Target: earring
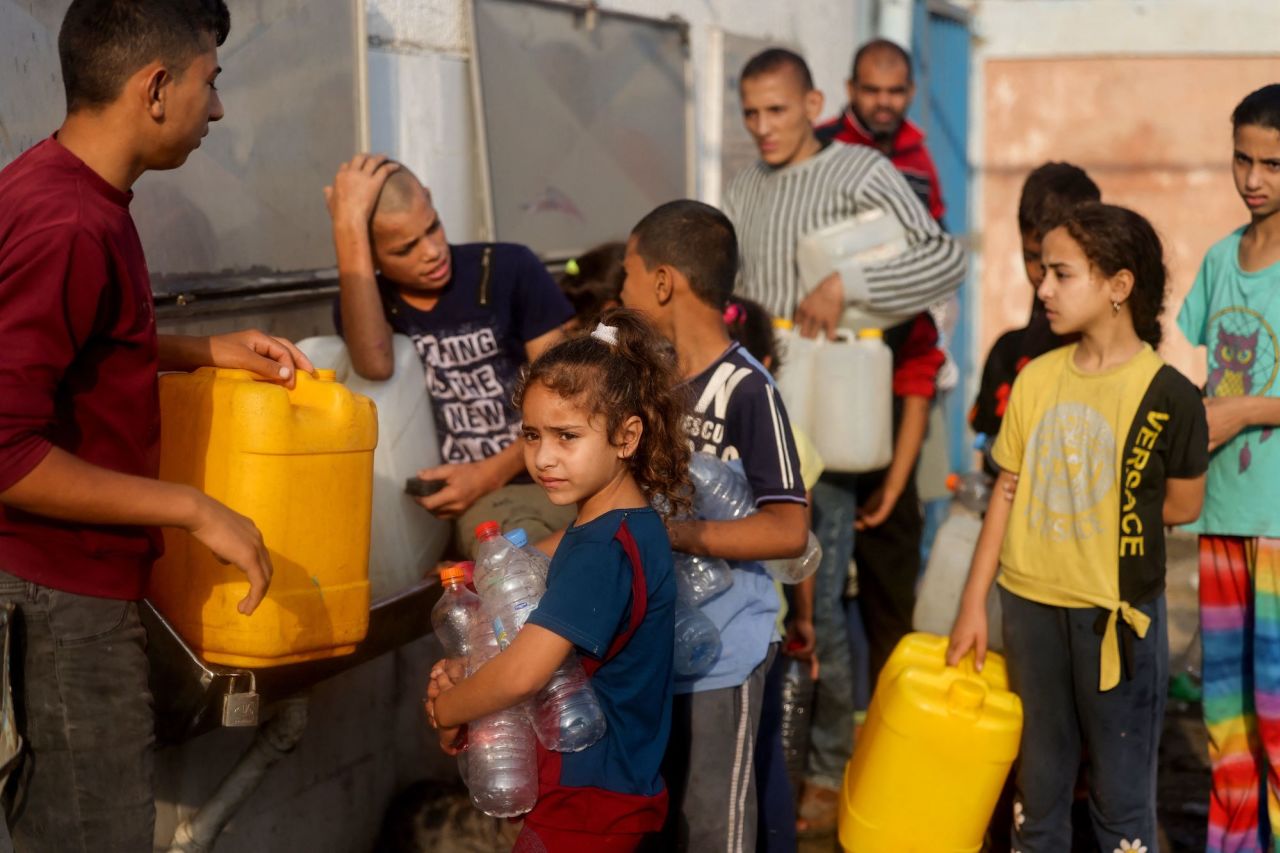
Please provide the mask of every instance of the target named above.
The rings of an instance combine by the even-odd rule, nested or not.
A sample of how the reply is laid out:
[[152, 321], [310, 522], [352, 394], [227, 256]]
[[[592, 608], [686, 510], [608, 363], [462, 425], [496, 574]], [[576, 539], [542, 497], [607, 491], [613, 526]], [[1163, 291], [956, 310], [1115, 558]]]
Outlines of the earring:
[[1113, 315], [1114, 316], [1118, 315], [1122, 303], [1118, 301], [1112, 301]]

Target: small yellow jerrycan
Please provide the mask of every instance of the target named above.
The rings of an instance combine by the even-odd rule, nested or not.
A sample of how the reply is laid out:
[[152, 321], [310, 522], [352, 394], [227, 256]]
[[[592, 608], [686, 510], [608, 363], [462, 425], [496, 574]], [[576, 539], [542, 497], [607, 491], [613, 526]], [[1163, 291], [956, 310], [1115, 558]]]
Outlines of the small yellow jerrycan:
[[845, 773], [839, 813], [839, 841], [847, 853], [901, 853], [955, 853], [981, 850], [986, 828], [1018, 750], [1022, 723], [1022, 708], [1019, 698], [1009, 691], [1003, 658], [988, 652], [982, 672], [974, 672], [971, 655], [954, 668], [944, 665], [949, 638], [915, 632], [903, 638], [880, 674], [866, 720]]
[[160, 479], [191, 485], [253, 520], [263, 535], [275, 569], [268, 594], [250, 617], [237, 612], [237, 603], [248, 591], [248, 579], [237, 567], [220, 563], [209, 549], [182, 530], [165, 529], [165, 553], [152, 572], [147, 596], [189, 644], [209, 662], [246, 667], [264, 667], [350, 654], [367, 633], [370, 601], [368, 576], [373, 452], [378, 439], [374, 404], [334, 381], [333, 371], [318, 371], [315, 378], [299, 371], [295, 390], [257, 379], [248, 371], [204, 368], [192, 373], [168, 374], [160, 377], [161, 431]]

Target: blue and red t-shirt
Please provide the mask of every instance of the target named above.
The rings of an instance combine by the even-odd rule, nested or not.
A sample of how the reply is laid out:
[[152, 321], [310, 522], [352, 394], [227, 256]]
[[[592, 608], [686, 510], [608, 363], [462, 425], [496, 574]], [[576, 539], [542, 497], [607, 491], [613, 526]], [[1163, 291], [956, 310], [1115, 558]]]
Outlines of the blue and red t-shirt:
[[[561, 789], [580, 789], [582, 804], [597, 803], [598, 818], [612, 808], [618, 813], [610, 816], [618, 831], [645, 832], [661, 826], [661, 817], [651, 826], [655, 812], [637, 798], [655, 798], [666, 793], [660, 770], [670, 731], [672, 710], [675, 591], [671, 546], [662, 519], [652, 508], [613, 510], [583, 525], [568, 528], [549, 567], [546, 593], [528, 621], [572, 641], [584, 662], [601, 661], [591, 680], [608, 725], [602, 740], [579, 753], [553, 755], [559, 763], [558, 783]], [[628, 630], [638, 597], [645, 611], [626, 643], [609, 656], [611, 645]], [[643, 578], [635, 578], [627, 541], [631, 539]], [[529, 819], [540, 820], [546, 792], [540, 790], [540, 801]]]

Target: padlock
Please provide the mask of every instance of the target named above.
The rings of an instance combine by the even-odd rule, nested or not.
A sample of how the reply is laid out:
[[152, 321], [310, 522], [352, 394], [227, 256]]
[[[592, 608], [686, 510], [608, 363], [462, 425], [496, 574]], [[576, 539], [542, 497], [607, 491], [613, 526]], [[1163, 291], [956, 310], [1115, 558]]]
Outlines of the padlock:
[[249, 679], [249, 685], [248, 690], [237, 690], [233, 683], [231, 690], [223, 696], [222, 718], [221, 722], [223, 727], [247, 727], [259, 725], [259, 696], [256, 690], [256, 683], [252, 673], [248, 673]]

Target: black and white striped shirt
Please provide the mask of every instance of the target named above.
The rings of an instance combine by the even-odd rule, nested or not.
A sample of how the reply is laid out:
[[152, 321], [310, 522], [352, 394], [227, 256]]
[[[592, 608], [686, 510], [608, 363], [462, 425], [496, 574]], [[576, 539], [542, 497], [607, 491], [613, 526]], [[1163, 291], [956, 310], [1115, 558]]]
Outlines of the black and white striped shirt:
[[959, 288], [965, 273], [965, 255], [956, 241], [940, 229], [905, 180], [888, 159], [870, 147], [832, 144], [802, 162], [777, 169], [759, 162], [737, 174], [726, 191], [725, 210], [737, 229], [742, 261], [740, 293], [763, 304], [774, 315], [790, 318], [803, 296], [796, 261], [797, 242], [804, 234], [853, 217], [872, 208], [897, 218], [905, 229], [907, 251], [886, 261], [869, 263], [860, 269], [865, 279], [866, 309], [895, 314], [916, 313], [940, 301]]

